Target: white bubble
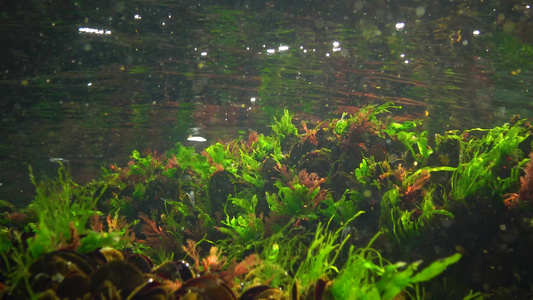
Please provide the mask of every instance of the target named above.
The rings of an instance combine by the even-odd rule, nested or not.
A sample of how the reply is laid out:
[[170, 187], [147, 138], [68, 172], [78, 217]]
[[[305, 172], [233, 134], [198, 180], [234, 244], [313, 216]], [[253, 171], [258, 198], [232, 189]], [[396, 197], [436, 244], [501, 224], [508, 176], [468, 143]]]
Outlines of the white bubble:
[[186, 139], [189, 141], [200, 142], [204, 142], [208, 140], [204, 138], [199, 136], [191, 136]]

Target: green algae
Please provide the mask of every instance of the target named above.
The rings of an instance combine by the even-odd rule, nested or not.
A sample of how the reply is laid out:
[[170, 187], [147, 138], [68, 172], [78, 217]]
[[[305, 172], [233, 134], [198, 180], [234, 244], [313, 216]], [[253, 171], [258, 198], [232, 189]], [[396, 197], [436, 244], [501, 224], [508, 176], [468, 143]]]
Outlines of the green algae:
[[[500, 127], [453, 132], [431, 139], [426, 131], [420, 130], [418, 121], [395, 122], [377, 117], [399, 107], [388, 104], [364, 107], [356, 114], [329, 121], [326, 127], [309, 130], [304, 124], [305, 134], [299, 135], [297, 127], [292, 124], [292, 115], [285, 110], [280, 120], [274, 120], [271, 135], [251, 133], [247, 141], [238, 139], [227, 144], [215, 143], [200, 153], [179, 143], [165, 154], [133, 152], [128, 167], [113, 166], [98, 180], [84, 186], [75, 184], [61, 164], [56, 179], [38, 183], [31, 177], [36, 189], [35, 201], [20, 211], [30, 214], [29, 222], [10, 230], [10, 220], [2, 219], [2, 240], [9, 244], [15, 243], [22, 230], [34, 236], [20, 241], [24, 246], [11, 251], [2, 246], [4, 261], [15, 262], [21, 271], [9, 266], [4, 271], [12, 288], [18, 289], [21, 281], [27, 286], [27, 266], [43, 254], [66, 247], [84, 253], [108, 246], [161, 257], [179, 257], [184, 255], [180, 248], [189, 238], [215, 245], [230, 258], [239, 261], [254, 253], [264, 261], [249, 271], [251, 275], [240, 281], [259, 283], [288, 272], [293, 275], [269, 283], [289, 290], [296, 282], [304, 296], [318, 279], [332, 280], [329, 293], [340, 300], [347, 297], [391, 299], [405, 291], [412, 298], [421, 298], [424, 288], [419, 285], [433, 278], [458, 261], [461, 255], [453, 253], [456, 249], [448, 249], [446, 258], [438, 260], [419, 271], [421, 262], [391, 263], [379, 252], [388, 249], [397, 257], [403, 247], [419, 247], [427, 235], [436, 230], [447, 220], [456, 219], [475, 202], [484, 201], [485, 205], [499, 204], [504, 213], [503, 194], [518, 191], [521, 171], [528, 161], [525, 154], [531, 151], [531, 128], [525, 120], [515, 120]], [[123, 225], [112, 230], [95, 230], [91, 218], [101, 220], [105, 216]], [[355, 229], [371, 231], [366, 238], [357, 237]], [[133, 229], [137, 236], [148, 236], [144, 240], [130, 235]], [[386, 155], [376, 151], [385, 145]], [[378, 240], [381, 250], [371, 247]], [[141, 214], [144, 224], [138, 224]]]

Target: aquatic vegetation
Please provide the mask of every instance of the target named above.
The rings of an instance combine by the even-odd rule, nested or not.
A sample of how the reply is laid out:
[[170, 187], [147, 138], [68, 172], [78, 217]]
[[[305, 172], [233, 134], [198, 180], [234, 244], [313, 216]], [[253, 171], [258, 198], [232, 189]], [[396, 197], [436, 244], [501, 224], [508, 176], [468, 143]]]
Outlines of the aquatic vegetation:
[[2, 232], [3, 239], [2, 241], [4, 245], [9, 247], [9, 249], [3, 249], [0, 253], [3, 260], [2, 269], [2, 274], [6, 279], [5, 284], [9, 285], [12, 290], [16, 290], [21, 289], [25, 291], [29, 297], [34, 297], [34, 293], [32, 290], [30, 277], [33, 273], [29, 270], [31, 265], [36, 259], [36, 257], [32, 256], [31, 252], [24, 247], [24, 243], [21, 232], [14, 231], [9, 235], [13, 235], [8, 237]]
[[364, 130], [382, 137], [383, 132], [386, 128], [385, 123], [380, 119], [377, 116], [384, 113], [390, 113], [390, 109], [395, 108], [393, 109], [402, 108], [399, 106], [395, 106], [393, 102], [388, 102], [381, 105], [368, 105], [361, 108], [359, 110], [356, 114], [350, 115], [347, 119], [345, 114], [341, 119], [332, 123], [335, 127], [334, 132], [342, 136], [347, 135], [347, 140], [352, 140], [356, 137], [353, 136], [356, 132], [361, 133], [360, 129], [364, 129]]
[[[487, 193], [491, 195], [501, 195], [508, 191], [511, 182], [516, 182], [518, 173], [516, 172], [511, 172], [512, 177], [508, 180], [503, 180], [497, 175], [500, 171], [499, 168], [503, 167], [507, 170], [519, 168], [525, 162], [521, 158], [523, 154], [519, 147], [523, 141], [525, 141], [531, 132], [529, 126], [520, 121], [512, 125], [507, 124], [503, 126], [488, 130], [476, 129], [480, 131], [488, 132], [481, 138], [472, 138], [465, 141], [461, 141], [461, 150], [463, 154], [458, 167], [454, 172], [451, 182], [451, 195], [454, 200], [459, 201], [463, 201], [471, 195], [477, 192]], [[515, 163], [510, 168], [502, 165], [506, 160]], [[466, 131], [463, 136], [473, 133], [474, 130]]]
[[[330, 219], [325, 227], [320, 223], [319, 223], [313, 240], [308, 248], [306, 257], [299, 267], [295, 275], [296, 278], [301, 286], [308, 286], [312, 283], [323, 277], [331, 277], [335, 273], [339, 272], [338, 267], [334, 264], [340, 254], [342, 248], [347, 240], [347, 236], [337, 244], [336, 244], [344, 227], [342, 227], [334, 232], [329, 232], [329, 227], [332, 219]], [[344, 224], [346, 226], [354, 219], [364, 212], [360, 211]]]
[[[56, 180], [44, 180], [37, 183], [30, 166], [30, 178], [36, 189], [36, 195], [33, 202], [23, 210], [32, 216], [25, 225], [24, 233], [15, 230], [9, 233], [9, 242], [13, 247], [1, 252], [5, 265], [2, 272], [13, 289], [18, 291], [20, 282], [24, 282], [23, 295], [34, 296], [32, 277], [37, 274], [30, 266], [36, 263], [41, 258], [54, 251], [77, 251], [77, 253], [87, 253], [99, 248], [111, 246], [120, 249], [130, 246], [134, 239], [134, 235], [129, 228], [136, 224], [127, 224], [122, 217], [107, 217], [107, 224], [108, 230], [104, 231], [103, 227], [98, 220], [100, 213], [96, 208], [97, 203], [104, 194], [110, 183], [104, 182], [91, 182], [85, 187], [81, 187], [73, 182], [67, 169], [60, 163]], [[86, 228], [92, 222], [92, 229]]]
[[533, 203], [533, 151], [529, 155], [530, 160], [526, 165], [524, 169], [525, 176], [520, 177], [520, 186], [519, 193], [509, 193], [502, 196], [507, 198], [503, 199], [505, 204], [508, 208], [515, 208], [519, 205], [521, 201], [530, 205]]
[[318, 206], [321, 201], [325, 200], [328, 196], [327, 192], [321, 191], [320, 186], [325, 182], [326, 178], [321, 178], [315, 173], [308, 174], [305, 169], [300, 171], [297, 175], [293, 175], [294, 172], [285, 165], [282, 166], [278, 164], [277, 168], [284, 177], [284, 180], [278, 180], [273, 184], [278, 190], [277, 194], [267, 194], [266, 198], [272, 212], [281, 215], [309, 218], [313, 218], [317, 217], [311, 211]]
[[[30, 213], [36, 216], [36, 221], [27, 225], [35, 233], [34, 237], [28, 239], [28, 249], [33, 257], [38, 257], [42, 254], [56, 249], [67, 248], [83, 251], [89, 251], [98, 247], [110, 245], [117, 246], [121, 236], [119, 232], [111, 232], [104, 234], [96, 234], [87, 230], [88, 220], [99, 213], [96, 209], [96, 204], [106, 191], [108, 184], [104, 182], [101, 186], [96, 185], [83, 188], [73, 182], [67, 170], [60, 164], [56, 181], [44, 181], [37, 183], [30, 166], [30, 177], [36, 188], [36, 196], [27, 209]], [[123, 237], [127, 232], [122, 232]]]
[[454, 219], [454, 214], [444, 209], [440, 209], [435, 206], [433, 200], [433, 195], [435, 191], [435, 186], [426, 191], [421, 201], [414, 203], [407, 203], [412, 208], [406, 208], [405, 199], [401, 195], [399, 189], [391, 189], [384, 194], [381, 204], [381, 221], [385, 229], [389, 230], [393, 235], [399, 244], [404, 243], [412, 242], [422, 234], [422, 229], [430, 224], [430, 223], [436, 215], [445, 216]]
[[363, 158], [359, 166], [359, 168], [355, 169], [354, 174], [356, 178], [359, 182], [365, 186], [370, 183], [375, 185], [375, 186], [379, 187], [379, 185], [375, 179], [377, 164], [372, 156], [368, 158]]
[[278, 139], [280, 142], [287, 138], [291, 136], [298, 136], [298, 131], [295, 125], [292, 124], [292, 119], [295, 115], [290, 114], [288, 110], [285, 109], [282, 116], [279, 121], [275, 117], [273, 125], [271, 126], [272, 130], [272, 136]]
[[529, 161], [524, 169], [525, 175], [521, 177], [520, 178], [520, 184], [519, 199], [520, 199], [525, 202], [529, 203], [533, 203], [533, 152], [529, 154], [530, 161], [529, 159]]
[[403, 144], [408, 152], [410, 153], [413, 159], [425, 166], [429, 157], [433, 153], [433, 149], [428, 144], [428, 131], [423, 131], [417, 132], [416, 128], [422, 124], [417, 121], [406, 121], [402, 123], [393, 122], [389, 124], [384, 131], [390, 136], [395, 138]]
[[[427, 131], [424, 131], [419, 134], [413, 132], [399, 131], [396, 136], [406, 147], [417, 161], [424, 164], [428, 158], [434, 151], [428, 146]], [[415, 144], [417, 145], [418, 153], [414, 151], [413, 145]]]
[[248, 214], [242, 214], [237, 217], [231, 217], [226, 214], [226, 220], [220, 221], [223, 226], [217, 227], [219, 231], [228, 235], [233, 239], [227, 243], [234, 246], [228, 246], [234, 256], [239, 256], [249, 250], [257, 247], [258, 241], [261, 241], [264, 236], [264, 224], [262, 218], [258, 217], [250, 213]]
[[[340, 298], [362, 297], [392, 299], [396, 297], [423, 298], [425, 289], [437, 287], [423, 284], [453, 264], [468, 266], [455, 251], [467, 256], [477, 250], [453, 231], [473, 226], [471, 216], [477, 214], [497, 215], [506, 218], [508, 213], [525, 214], [529, 210], [533, 163], [523, 154], [532, 152], [531, 137], [532, 129], [526, 121], [516, 119], [500, 127], [446, 133], [431, 139], [418, 121], [395, 122], [378, 116], [400, 107], [387, 103], [380, 106], [367, 106], [352, 114], [312, 127], [302, 122], [303, 131], [300, 135], [288, 111], [284, 111], [280, 120], [275, 120], [268, 136], [251, 131], [247, 140], [238, 139], [225, 143], [221, 142], [208, 146], [200, 153], [179, 143], [164, 154], [133, 151], [127, 166], [111, 166], [100, 179], [83, 186], [75, 184], [61, 164], [56, 179], [38, 183], [30, 172], [36, 191], [35, 201], [21, 211], [6, 204], [1, 225], [1, 251], [9, 287], [25, 295], [44, 293], [32, 286], [30, 277], [35, 275], [30, 267], [41, 257], [72, 260], [74, 255], [87, 255], [108, 247], [125, 251], [117, 261], [128, 260], [129, 251], [158, 262], [159, 266], [142, 264], [143, 272], [157, 274], [163, 278], [151, 287], [142, 284], [133, 289], [128, 286], [119, 292], [121, 284], [118, 279], [110, 280], [111, 286], [96, 282], [98, 293], [107, 292], [123, 296], [140, 295], [153, 289], [164, 294], [190, 292], [201, 294], [197, 287], [228, 291], [228, 295], [274, 293], [279, 297], [297, 293], [305, 297], [316, 295]], [[173, 260], [178, 257], [192, 259], [194, 264], [190, 271], [201, 277], [178, 278], [172, 268], [186, 268]], [[93, 282], [92, 274], [106, 275], [110, 270], [110, 260], [84, 273], [84, 282]], [[521, 220], [520, 228], [530, 228], [526, 217], [510, 219], [508, 227]], [[469, 291], [459, 282], [456, 295], [466, 295]], [[441, 249], [438, 256], [428, 250], [428, 242]], [[115, 266], [129, 271], [129, 263], [119, 262]], [[435, 262], [422, 269], [420, 259]], [[55, 251], [70, 251], [66, 259]], [[385, 256], [391, 255], [398, 263], [390, 263]], [[31, 234], [23, 238], [22, 232]]]
[[416, 295], [411, 295], [412, 298], [423, 299], [418, 286], [419, 283], [430, 280], [444, 271], [448, 266], [458, 262], [461, 257], [458, 253], [432, 263], [423, 269], [418, 271], [418, 267], [421, 265], [422, 261], [418, 261], [411, 264], [400, 262], [393, 264], [386, 261], [379, 252], [371, 248], [371, 245], [378, 236], [377, 234], [367, 246], [357, 249], [351, 245], [349, 251], [348, 260], [337, 277], [332, 283], [330, 289], [332, 296], [336, 299], [353, 299], [357, 298], [372, 299], [394, 299], [409, 288], [415, 291]]
[[157, 223], [144, 214], [140, 213], [139, 217], [143, 222], [141, 232], [147, 237], [143, 240], [139, 240], [140, 243], [147, 245], [149, 250], [150, 250], [151, 254], [163, 252], [166, 253], [173, 253], [180, 249], [180, 240], [176, 238], [172, 231], [167, 230], [167, 229], [157, 225]]

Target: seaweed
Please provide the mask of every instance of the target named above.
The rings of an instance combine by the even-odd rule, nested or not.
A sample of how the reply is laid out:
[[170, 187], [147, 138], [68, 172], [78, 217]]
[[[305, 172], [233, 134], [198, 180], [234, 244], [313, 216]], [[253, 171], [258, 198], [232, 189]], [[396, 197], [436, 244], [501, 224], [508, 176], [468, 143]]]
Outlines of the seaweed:
[[359, 168], [355, 169], [354, 174], [356, 178], [364, 187], [370, 182], [379, 187], [379, 183], [378, 185], [377, 182], [373, 181], [375, 177], [377, 164], [372, 156], [368, 158], [363, 158], [359, 166]]
[[[504, 201], [505, 206], [511, 209], [517, 208], [522, 203], [532, 206], [533, 202], [533, 151], [529, 155], [529, 160], [525, 159], [522, 163], [519, 164], [520, 167], [524, 162], [528, 162], [527, 163], [524, 168], [524, 176], [520, 177], [520, 187], [518, 193], [508, 193], [503, 195]], [[518, 176], [518, 168], [513, 168], [512, 174], [509, 178], [501, 180], [511, 182], [505, 185], [511, 185], [516, 180], [512, 180]]]
[[423, 261], [419, 261], [409, 264], [404, 262], [400, 262], [393, 264], [384, 260], [379, 252], [371, 248], [371, 245], [379, 235], [376, 235], [366, 247], [356, 249], [351, 245], [349, 252], [348, 260], [331, 286], [331, 293], [335, 299], [394, 299], [408, 288], [412, 289], [416, 292], [416, 296], [410, 296], [413, 298], [424, 298], [419, 295], [418, 284], [430, 280], [444, 271], [448, 266], [458, 262], [462, 255], [458, 253], [434, 262], [420, 271], [416, 272]]
[[517, 172], [513, 173], [509, 180], [501, 180], [501, 176], [497, 175], [498, 169], [505, 160], [510, 160], [517, 163], [511, 169], [523, 164], [523, 160], [518, 159], [523, 156], [518, 146], [527, 138], [529, 129], [523, 125], [523, 122], [518, 122], [512, 126], [508, 124], [489, 130], [477, 129], [465, 131], [464, 136], [473, 131], [484, 131], [488, 132], [480, 139], [472, 138], [467, 141], [462, 141], [461, 151], [463, 154], [459, 165], [453, 174], [451, 182], [451, 196], [456, 201], [463, 201], [475, 193], [480, 193], [487, 194], [491, 196], [504, 194], [510, 187], [510, 181], [516, 181], [517, 177]]
[[[86, 227], [91, 216], [98, 213], [96, 206], [98, 201], [106, 191], [108, 184], [104, 182], [100, 188], [96, 185], [83, 188], [73, 182], [68, 172], [61, 163], [57, 172], [57, 177], [55, 181], [42, 181], [37, 184], [30, 165], [30, 177], [32, 182], [36, 188], [36, 195], [33, 202], [28, 206], [28, 210], [37, 218], [36, 222], [28, 224], [35, 235], [27, 240], [30, 252], [33, 257], [38, 257], [42, 254], [63, 247], [67, 247], [76, 248], [81, 245], [79, 240], [79, 233], [84, 234], [87, 232]], [[114, 245], [119, 240], [111, 238], [107, 240], [107, 244]], [[88, 238], [82, 242], [90, 242]]]
[[301, 264], [295, 274], [295, 277], [301, 286], [308, 286], [313, 282], [323, 277], [329, 277], [333, 275], [332, 273], [339, 273], [338, 267], [334, 264], [340, 254], [343, 246], [346, 242], [348, 237], [346, 237], [336, 244], [340, 236], [342, 231], [348, 223], [364, 212], [360, 211], [344, 224], [344, 226], [338, 229], [334, 232], [329, 232], [329, 227], [332, 220], [331, 218], [325, 226], [320, 223], [318, 224], [314, 238], [307, 250], [307, 255], [305, 259]]
[[[507, 227], [521, 220], [517, 231], [528, 228], [533, 174], [533, 153], [527, 159], [523, 154], [531, 152], [531, 128], [526, 121], [516, 119], [500, 127], [450, 132], [431, 139], [418, 120], [391, 123], [389, 118], [379, 116], [398, 106], [388, 104], [363, 107], [358, 112], [311, 127], [304, 121], [302, 135], [292, 123], [293, 115], [285, 110], [280, 120], [274, 120], [270, 134], [266, 135], [251, 131], [247, 140], [237, 139], [227, 143], [219, 142], [205, 148], [201, 153], [180, 144], [160, 155], [153, 151], [133, 151], [128, 164], [122, 167], [114, 165], [104, 171], [102, 178], [81, 186], [72, 181], [67, 170], [60, 163], [56, 179], [37, 182], [30, 167], [30, 176], [36, 188], [36, 197], [28, 207], [18, 211], [13, 206], [6, 206], [1, 223], [1, 253], [5, 262], [2, 269], [11, 288], [32, 296], [31, 287], [27, 287], [29, 266], [48, 253], [61, 249], [81, 253], [90, 253], [106, 246], [144, 254], [161, 263], [181, 256], [193, 259], [198, 274], [218, 277], [229, 286], [267, 285], [289, 291], [298, 285], [302, 296], [311, 296], [315, 287], [323, 287], [322, 296], [391, 299], [395, 297], [423, 298], [426, 288], [436, 288], [423, 284], [456, 262], [462, 267], [470, 265], [459, 261], [460, 254], [449, 256], [422, 268], [421, 258], [428, 261], [459, 251], [466, 254], [473, 251], [454, 231], [475, 222], [471, 216], [498, 216]], [[442, 251], [436, 256], [425, 248], [430, 242]], [[211, 250], [202, 251], [198, 245], [205, 242], [211, 244]], [[385, 254], [401, 262], [393, 263], [384, 258]], [[439, 235], [448, 236], [446, 241], [436, 240]], [[466, 297], [475, 298], [479, 293], [470, 292]], [[177, 291], [178, 282], [168, 283]], [[466, 293], [467, 289], [458, 288], [457, 293]]]
[[278, 179], [274, 184], [278, 189], [277, 194], [267, 194], [266, 199], [272, 212], [280, 215], [284, 215], [309, 218], [317, 218], [311, 211], [315, 208], [324, 200], [328, 197], [329, 193], [321, 191], [320, 186], [325, 182], [325, 178], [321, 178], [315, 173], [308, 174], [305, 169], [300, 171], [297, 175], [293, 175], [293, 171], [286, 166], [277, 165], [277, 169], [285, 176], [284, 180]]
[[[423, 165], [425, 165], [429, 156], [434, 152], [428, 145], [428, 132], [424, 131], [420, 133], [411, 132], [403, 131], [404, 130], [397, 132], [396, 136], [398, 140], [402, 142], [409, 151], [414, 159]], [[414, 146], [416, 143], [418, 152], [415, 151]]]
[[10, 251], [1, 251], [0, 254], [3, 260], [2, 270], [2, 274], [6, 279], [5, 284], [9, 286], [11, 290], [16, 291], [24, 290], [18, 293], [28, 294], [26, 296], [32, 299], [35, 298], [35, 294], [32, 289], [30, 280], [31, 274], [30, 267], [37, 259], [37, 257], [33, 256], [30, 250], [24, 246], [24, 241], [21, 232], [13, 231], [11, 239], [13, 242]]
[[272, 136], [278, 139], [280, 142], [289, 137], [298, 135], [298, 131], [296, 127], [292, 123], [292, 119], [294, 115], [289, 113], [288, 109], [285, 109], [282, 116], [279, 121], [275, 118], [273, 124], [271, 125], [272, 131]]

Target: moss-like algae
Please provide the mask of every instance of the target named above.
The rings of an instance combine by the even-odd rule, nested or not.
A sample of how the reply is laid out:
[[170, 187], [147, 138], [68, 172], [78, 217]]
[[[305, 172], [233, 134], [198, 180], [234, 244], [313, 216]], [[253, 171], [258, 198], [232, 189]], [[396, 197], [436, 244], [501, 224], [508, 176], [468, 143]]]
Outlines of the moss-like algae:
[[[182, 247], [188, 239], [217, 245], [214, 256], [224, 253], [232, 260], [246, 262], [252, 253], [259, 257], [244, 276], [234, 271], [232, 280], [245, 285], [263, 283], [289, 290], [296, 284], [304, 297], [319, 279], [328, 281], [325, 292], [336, 298], [392, 299], [400, 294], [414, 298], [423, 298], [424, 284], [458, 261], [465, 249], [452, 244], [436, 256], [425, 254], [426, 238], [438, 231], [459, 243], [463, 242], [443, 226], [453, 220], [460, 225], [473, 207], [496, 207], [498, 214], [508, 214], [502, 195], [519, 191], [521, 172], [528, 160], [525, 155], [531, 151], [531, 128], [526, 121], [514, 119], [510, 124], [488, 130], [474, 129], [462, 133], [449, 132], [432, 140], [416, 120], [399, 123], [378, 116], [400, 107], [388, 103], [381, 106], [368, 106], [351, 116], [346, 115], [310, 130], [303, 122], [305, 133], [300, 136], [289, 112], [285, 111], [279, 121], [274, 121], [270, 135], [250, 133], [249, 139], [211, 145], [200, 154], [180, 144], [164, 154], [133, 152], [128, 166], [112, 166], [100, 180], [81, 187], [73, 182], [62, 165], [59, 169], [57, 179], [39, 183], [32, 179], [36, 187], [36, 197], [29, 207], [20, 210], [27, 218], [18, 224], [6, 213], [2, 222], [2, 240], [18, 247], [1, 247], [5, 263], [3, 268], [9, 292], [31, 295], [39, 292], [28, 285], [28, 266], [45, 253], [61, 249], [69, 249], [84, 253], [106, 246], [147, 254], [153, 257], [185, 257]], [[454, 296], [479, 288], [456, 283]], [[421, 257], [426, 261], [445, 257], [419, 271]], [[391, 263], [383, 257], [386, 253], [394, 259], [416, 261], [411, 263]], [[530, 209], [526, 202], [516, 213], [527, 214]], [[30, 233], [30, 238], [21, 238], [21, 232]], [[107, 228], [101, 224], [107, 215]]]

